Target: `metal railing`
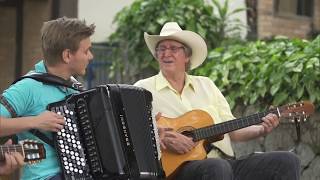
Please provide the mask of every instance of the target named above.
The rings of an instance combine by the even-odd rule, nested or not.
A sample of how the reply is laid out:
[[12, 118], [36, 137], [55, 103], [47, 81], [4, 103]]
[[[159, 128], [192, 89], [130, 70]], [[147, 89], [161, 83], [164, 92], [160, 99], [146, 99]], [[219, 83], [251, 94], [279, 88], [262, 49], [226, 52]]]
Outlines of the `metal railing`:
[[83, 80], [84, 84], [84, 86], [88, 89], [97, 86], [97, 85], [106, 84], [110, 82], [108, 71], [112, 63], [111, 56], [113, 47], [108, 46], [108, 45], [104, 43], [102, 44], [93, 44], [92, 48], [92, 52], [94, 56], [94, 57], [93, 61], [91, 61], [87, 68], [86, 74]]

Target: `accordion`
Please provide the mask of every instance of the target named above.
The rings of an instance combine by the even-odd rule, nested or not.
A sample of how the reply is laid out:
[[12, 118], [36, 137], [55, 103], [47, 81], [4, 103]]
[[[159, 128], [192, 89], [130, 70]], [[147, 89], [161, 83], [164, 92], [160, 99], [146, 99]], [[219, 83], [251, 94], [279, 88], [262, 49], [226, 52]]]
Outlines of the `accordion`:
[[48, 109], [64, 116], [66, 124], [62, 130], [54, 134], [54, 141], [60, 161], [63, 176], [65, 180], [74, 179], [85, 180], [98, 179], [96, 180], [113, 179], [164, 179], [165, 175], [161, 165], [158, 152], [160, 151], [155, 125], [152, 116], [152, 94], [145, 89], [129, 85], [111, 84], [99, 86], [95, 88], [76, 94], [67, 97], [65, 100], [54, 103], [48, 105]]

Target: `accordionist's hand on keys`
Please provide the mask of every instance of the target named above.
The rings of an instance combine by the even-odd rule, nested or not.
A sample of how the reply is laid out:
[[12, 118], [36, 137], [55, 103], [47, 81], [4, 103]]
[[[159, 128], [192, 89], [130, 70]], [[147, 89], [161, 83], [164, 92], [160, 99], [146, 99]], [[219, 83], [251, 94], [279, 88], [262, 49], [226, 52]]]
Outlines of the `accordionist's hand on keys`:
[[[176, 132], [171, 128], [158, 125], [158, 130], [160, 141], [160, 145], [162, 149], [166, 149], [178, 154], [184, 154], [188, 152], [193, 148], [197, 145], [195, 144], [197, 143], [193, 142], [192, 138], [185, 136], [182, 134]], [[158, 120], [160, 118], [161, 114], [162, 113], [158, 113], [156, 116], [156, 120]]]
[[65, 122], [64, 117], [54, 112], [48, 111], [46, 111], [42, 113], [34, 118], [34, 126], [35, 128], [40, 130], [57, 132], [63, 129]]

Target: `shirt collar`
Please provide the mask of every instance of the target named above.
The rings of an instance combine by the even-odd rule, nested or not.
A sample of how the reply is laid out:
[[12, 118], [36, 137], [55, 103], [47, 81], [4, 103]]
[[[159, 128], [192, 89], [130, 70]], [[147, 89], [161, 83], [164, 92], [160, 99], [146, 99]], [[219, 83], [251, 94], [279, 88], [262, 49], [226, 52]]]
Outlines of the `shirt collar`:
[[[35, 63], [34, 69], [35, 70], [30, 72], [42, 73], [47, 73], [47, 70], [43, 60], [39, 61], [36, 65]], [[75, 90], [69, 88], [57, 86], [60, 90], [66, 93], [73, 92], [75, 92]]]
[[[156, 84], [155, 82], [156, 86], [156, 90], [159, 91], [167, 87], [168, 88], [172, 89], [174, 91], [176, 90], [174, 89], [163, 75], [161, 71], [160, 71], [158, 75], [157, 74], [155, 78]], [[194, 87], [191, 76], [186, 73], [186, 80], [185, 84], [184, 89], [188, 87], [189, 85], [194, 91]]]
[[42, 73], [46, 73], [47, 72], [46, 67], [42, 59], [41, 61], [40, 61], [36, 64], [35, 65], [35, 72]]
[[186, 80], [184, 88], [185, 88], [189, 86], [193, 89], [194, 89], [194, 87], [192, 79], [190, 75], [186, 74]]

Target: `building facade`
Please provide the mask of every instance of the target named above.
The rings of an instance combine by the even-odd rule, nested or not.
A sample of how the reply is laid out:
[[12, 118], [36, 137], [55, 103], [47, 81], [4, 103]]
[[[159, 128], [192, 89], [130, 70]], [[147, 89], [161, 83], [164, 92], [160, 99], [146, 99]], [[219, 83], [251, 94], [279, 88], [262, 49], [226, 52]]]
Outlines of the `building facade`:
[[27, 72], [32, 67], [35, 62], [42, 58], [41, 51], [40, 30], [43, 22], [63, 16], [73, 17], [77, 17], [77, 0], [70, 0], [66, 1], [58, 0], [0, 0], [0, 75], [0, 92], [7, 88], [14, 80]]
[[320, 33], [320, 0], [258, 0], [257, 3], [257, 34], [260, 39], [272, 37], [278, 35], [283, 35], [292, 38], [296, 37], [299, 38], [311, 38]]

